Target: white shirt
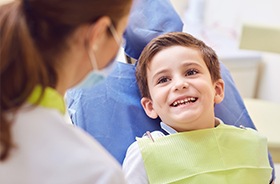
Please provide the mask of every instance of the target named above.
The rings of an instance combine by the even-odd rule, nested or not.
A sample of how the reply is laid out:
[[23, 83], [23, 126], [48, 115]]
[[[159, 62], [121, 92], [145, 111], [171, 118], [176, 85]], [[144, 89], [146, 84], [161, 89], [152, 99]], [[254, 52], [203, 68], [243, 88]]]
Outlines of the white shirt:
[[17, 114], [11, 127], [12, 139], [15, 146], [12, 150], [7, 160], [0, 162], [0, 183], [3, 184], [94, 184], [120, 184], [125, 183], [124, 176], [121, 167], [105, 149], [96, 141], [82, 130], [66, 122], [62, 113], [55, 109], [40, 106], [32, 109], [28, 108], [22, 109]]

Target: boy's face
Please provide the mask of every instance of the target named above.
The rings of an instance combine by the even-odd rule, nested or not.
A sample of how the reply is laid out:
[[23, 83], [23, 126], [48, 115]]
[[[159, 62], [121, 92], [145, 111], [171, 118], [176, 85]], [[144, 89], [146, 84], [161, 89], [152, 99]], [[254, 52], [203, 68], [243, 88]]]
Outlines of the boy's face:
[[224, 84], [222, 79], [212, 82], [210, 74], [206, 65], [199, 51], [195, 49], [181, 46], [172, 46], [161, 51], [154, 56], [147, 70], [147, 77], [149, 90], [151, 97], [151, 99], [144, 97], [141, 101], [143, 107], [148, 116], [152, 118], [160, 117], [162, 121], [178, 131], [186, 131], [214, 127], [214, 104], [222, 101], [224, 93]]

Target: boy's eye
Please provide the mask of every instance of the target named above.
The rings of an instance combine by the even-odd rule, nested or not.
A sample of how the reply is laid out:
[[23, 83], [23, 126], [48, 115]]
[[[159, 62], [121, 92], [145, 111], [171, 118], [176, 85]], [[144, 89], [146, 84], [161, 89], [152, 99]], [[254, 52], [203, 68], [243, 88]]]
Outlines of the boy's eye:
[[198, 70], [194, 69], [190, 69], [186, 71], [186, 76], [194, 75], [198, 73]]
[[159, 84], [164, 83], [169, 81], [169, 78], [165, 77], [160, 77], [157, 82], [157, 84]]

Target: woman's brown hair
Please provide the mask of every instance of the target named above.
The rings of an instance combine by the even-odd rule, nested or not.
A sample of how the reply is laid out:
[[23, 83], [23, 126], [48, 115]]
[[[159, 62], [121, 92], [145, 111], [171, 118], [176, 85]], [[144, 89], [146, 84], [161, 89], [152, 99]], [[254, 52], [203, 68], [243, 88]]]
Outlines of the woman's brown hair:
[[41, 85], [43, 94], [45, 87], [55, 87], [57, 83], [57, 74], [55, 69], [58, 64], [56, 58], [61, 54], [67, 50], [67, 39], [80, 25], [93, 23], [101, 17], [106, 16], [110, 17], [115, 27], [117, 27], [119, 21], [123, 16], [128, 14], [132, 0], [69, 0], [65, 1], [61, 0], [16, 0], [0, 7], [0, 81], [1, 92], [0, 121], [0, 160], [6, 160], [13, 145], [11, 131], [14, 113], [24, 104], [36, 85]]
[[210, 73], [211, 78], [213, 82], [221, 78], [220, 70], [220, 66], [218, 58], [214, 50], [208, 46], [202, 41], [196, 38], [189, 34], [181, 32], [173, 32], [171, 33], [167, 33], [163, 35], [159, 36], [155, 38], [150, 42], [146, 46], [143, 50], [141, 54], [137, 63], [136, 70], [136, 77], [139, 89], [142, 97], [146, 97], [150, 98], [150, 96], [147, 79], [147, 70], [150, 63], [153, 58], [157, 53], [166, 48], [173, 46], [182, 46], [192, 48], [199, 50], [205, 62]]

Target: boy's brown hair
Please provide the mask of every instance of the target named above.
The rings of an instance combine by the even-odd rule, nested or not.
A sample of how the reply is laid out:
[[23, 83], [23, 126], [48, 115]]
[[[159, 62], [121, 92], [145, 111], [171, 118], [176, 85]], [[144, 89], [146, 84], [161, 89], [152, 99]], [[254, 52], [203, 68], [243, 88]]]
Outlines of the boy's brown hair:
[[146, 97], [150, 98], [150, 96], [147, 79], [147, 70], [151, 61], [156, 54], [161, 51], [172, 46], [182, 46], [196, 49], [200, 52], [205, 63], [210, 73], [211, 78], [213, 83], [219, 79], [221, 79], [220, 66], [218, 58], [214, 50], [208, 46], [202, 41], [196, 38], [189, 34], [182, 32], [173, 32], [171, 33], [164, 34], [155, 38], [149, 42], [143, 50], [139, 58], [136, 68], [136, 77], [139, 89], [142, 97]]

